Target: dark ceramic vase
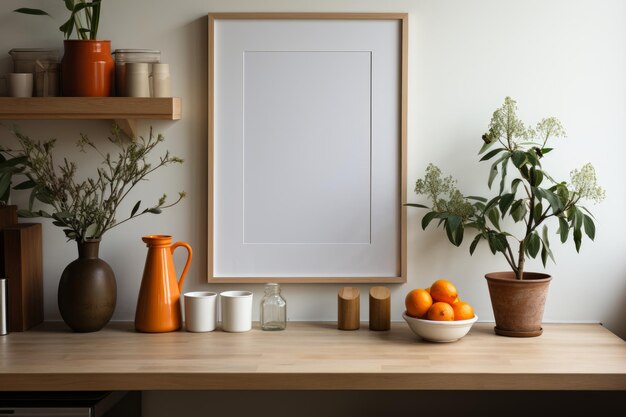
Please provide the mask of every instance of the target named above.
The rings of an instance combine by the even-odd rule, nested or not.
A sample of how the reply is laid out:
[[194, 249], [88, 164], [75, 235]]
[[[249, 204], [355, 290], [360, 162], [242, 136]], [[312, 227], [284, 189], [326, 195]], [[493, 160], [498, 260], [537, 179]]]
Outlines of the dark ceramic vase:
[[110, 266], [98, 257], [100, 240], [94, 241], [78, 242], [79, 257], [68, 265], [64, 270], [58, 287], [58, 304], [61, 315], [65, 323], [73, 330], [77, 332], [92, 332], [100, 330], [108, 323], [112, 316], [116, 305], [116, 283], [114, 274]]

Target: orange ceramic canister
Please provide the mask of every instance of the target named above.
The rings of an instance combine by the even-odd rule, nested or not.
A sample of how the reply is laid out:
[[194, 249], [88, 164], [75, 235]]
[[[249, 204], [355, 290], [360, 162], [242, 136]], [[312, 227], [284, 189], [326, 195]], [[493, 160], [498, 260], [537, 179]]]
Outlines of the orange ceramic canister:
[[114, 86], [115, 64], [111, 54], [110, 40], [64, 40], [64, 54], [61, 64], [61, 86], [63, 96], [74, 97], [104, 97], [111, 96]]
[[[147, 244], [148, 252], [138, 298], [135, 319], [135, 327], [138, 332], [166, 332], [178, 330], [182, 324], [182, 317], [180, 299], [185, 276], [191, 263], [192, 255], [192, 249], [187, 242], [177, 242], [172, 244], [172, 237], [164, 235], [149, 235], [141, 238]], [[175, 249], [182, 246], [188, 250], [188, 257], [182, 273], [180, 279], [177, 278], [172, 255]]]

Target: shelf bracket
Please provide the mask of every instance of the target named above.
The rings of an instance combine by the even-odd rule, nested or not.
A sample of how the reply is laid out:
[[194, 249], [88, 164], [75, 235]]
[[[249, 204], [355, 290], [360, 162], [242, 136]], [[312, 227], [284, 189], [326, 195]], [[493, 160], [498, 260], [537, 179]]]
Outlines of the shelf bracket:
[[136, 137], [136, 124], [135, 120], [131, 119], [116, 119], [115, 122], [124, 133], [133, 141]]

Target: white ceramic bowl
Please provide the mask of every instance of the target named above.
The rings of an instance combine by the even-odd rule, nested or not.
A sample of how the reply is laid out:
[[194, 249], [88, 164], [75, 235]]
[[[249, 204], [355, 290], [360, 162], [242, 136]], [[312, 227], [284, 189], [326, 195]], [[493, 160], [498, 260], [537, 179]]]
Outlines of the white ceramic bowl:
[[438, 321], [426, 320], [410, 317], [404, 311], [403, 317], [408, 324], [411, 330], [417, 335], [426, 340], [434, 342], [452, 342], [458, 340], [466, 335], [472, 326], [478, 319], [476, 315], [471, 319], [467, 320], [453, 321]]

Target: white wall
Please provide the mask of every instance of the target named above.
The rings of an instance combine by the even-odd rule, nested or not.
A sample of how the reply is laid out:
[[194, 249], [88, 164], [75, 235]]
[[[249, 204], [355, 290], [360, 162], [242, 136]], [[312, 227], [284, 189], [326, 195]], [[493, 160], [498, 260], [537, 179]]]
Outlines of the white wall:
[[[486, 192], [487, 165], [478, 164], [477, 151], [493, 110], [509, 95], [517, 99], [523, 119], [533, 122], [549, 114], [559, 117], [570, 134], [545, 161], [546, 168], [557, 178], [567, 178], [570, 170], [588, 161], [594, 163], [608, 199], [593, 208], [598, 228], [595, 243], [585, 242], [579, 256], [571, 244], [553, 246], [557, 262], [546, 269], [553, 277], [544, 321], [600, 322], [626, 338], [626, 259], [623, 246], [625, 201], [626, 77], [626, 7], [623, 1], [562, 0], [546, 1], [481, 0], [367, 1], [336, 0], [304, 1], [272, 0], [265, 1], [189, 0], [184, 1], [106, 0], [103, 7], [99, 38], [112, 39], [113, 48], [154, 48], [162, 50], [162, 60], [172, 65], [173, 93], [183, 97], [183, 120], [176, 122], [154, 122], [156, 130], [165, 133], [167, 149], [186, 160], [185, 165], [164, 169], [135, 191], [132, 198], [148, 201], [166, 192], [173, 197], [182, 188], [190, 195], [182, 204], [157, 216], [142, 218], [105, 234], [100, 256], [111, 264], [118, 278], [118, 304], [114, 320], [132, 320], [146, 252], [140, 236], [153, 233], [172, 234], [176, 239], [189, 241], [196, 253], [184, 289], [222, 290], [232, 286], [206, 284], [206, 239], [207, 67], [207, 13], [219, 11], [394, 11], [410, 13], [409, 60], [408, 184], [410, 200], [415, 201], [413, 183], [431, 160], [459, 179], [460, 188], [473, 195]], [[401, 320], [404, 295], [412, 288], [423, 287], [439, 277], [453, 280], [466, 300], [474, 305], [481, 320], [493, 320], [483, 273], [506, 269], [506, 262], [483, 247], [470, 258], [467, 241], [460, 249], [449, 244], [441, 230], [420, 231], [421, 212], [409, 211], [408, 284], [392, 286], [392, 319]], [[61, 47], [62, 34], [56, 29], [66, 16], [61, 2], [4, 0], [0, 12], [0, 52], [16, 47]], [[336, 320], [336, 285], [302, 285], [283, 285], [291, 320]], [[65, 244], [61, 230], [44, 223], [45, 312], [48, 320], [60, 319], [56, 305], [56, 290], [63, 267], [76, 257], [74, 243]], [[81, 157], [72, 146], [82, 131], [101, 142], [109, 125], [103, 121], [32, 121], [19, 123], [25, 132], [37, 138], [58, 137], [58, 150], [70, 152], [71, 159]], [[17, 15], [10, 12], [18, 6], [48, 7], [55, 19]], [[11, 59], [6, 54], [0, 58], [0, 73], [9, 72]], [[262, 285], [242, 285], [261, 297]], [[11, 140], [6, 131], [0, 131], [2, 144]], [[367, 302], [362, 302], [362, 318], [367, 318]], [[530, 262], [529, 269], [541, 270], [539, 262]], [[129, 200], [122, 211], [130, 209], [136, 200]], [[361, 286], [362, 294], [367, 294], [367, 286]], [[144, 135], [149, 124], [142, 124]]]

